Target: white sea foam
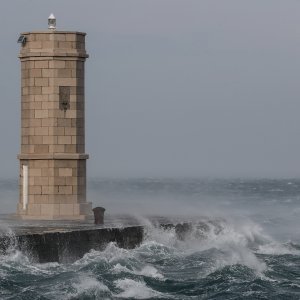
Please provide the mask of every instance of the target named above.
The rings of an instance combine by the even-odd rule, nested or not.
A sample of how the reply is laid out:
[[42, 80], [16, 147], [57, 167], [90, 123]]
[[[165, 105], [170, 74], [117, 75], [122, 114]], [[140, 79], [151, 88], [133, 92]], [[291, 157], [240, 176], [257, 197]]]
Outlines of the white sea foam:
[[285, 255], [289, 254], [294, 255], [300, 255], [300, 250], [294, 248], [288, 245], [278, 243], [274, 241], [271, 242], [267, 244], [261, 245], [258, 248], [257, 253], [261, 254], [274, 255]]
[[21, 251], [17, 250], [15, 250], [3, 255], [1, 255], [0, 258], [1, 263], [8, 263], [12, 262], [24, 264], [28, 264], [29, 262], [29, 261], [28, 257], [24, 255]]
[[10, 255], [10, 252], [14, 252], [16, 244], [16, 238], [14, 233], [12, 229], [6, 224], [0, 221], [0, 236], [5, 239], [2, 239], [2, 243], [6, 244], [4, 246], [6, 254]]
[[10, 269], [14, 269], [18, 271], [26, 274], [39, 275], [49, 275], [62, 272], [65, 268], [65, 266], [58, 263], [45, 263], [41, 264], [32, 262], [25, 254], [18, 250], [14, 250], [9, 253], [9, 254], [1, 256], [0, 257], [1, 266], [4, 266]]
[[102, 251], [97, 251], [93, 249], [87, 253], [80, 259], [74, 262], [73, 265], [73, 266], [82, 267], [88, 265], [93, 262], [98, 262], [102, 260], [106, 260], [106, 258], [102, 255]]
[[235, 265], [240, 264], [246, 266], [251, 269], [255, 271], [257, 275], [261, 275], [263, 273], [262, 272], [266, 271], [267, 267], [265, 263], [257, 258], [252, 252], [245, 248], [234, 245], [234, 246], [229, 249], [227, 248], [222, 254], [217, 256], [210, 270], [210, 273], [229, 265]]
[[94, 297], [97, 299], [101, 299], [105, 298], [103, 296], [102, 298], [103, 292], [109, 293], [109, 290], [107, 286], [103, 283], [90, 276], [85, 276], [81, 275], [78, 279], [78, 281], [72, 284], [72, 286], [74, 290], [74, 292], [70, 293], [68, 296], [69, 299], [76, 299], [80, 297], [81, 296], [85, 296]]
[[128, 279], [120, 279], [115, 282], [115, 286], [119, 289], [123, 291], [115, 295], [115, 297], [122, 298], [144, 299], [152, 298], [157, 297], [164, 298], [162, 294], [148, 287], [147, 287], [145, 283], [141, 281], [137, 281], [130, 279], [126, 278]]
[[113, 273], [118, 274], [123, 272], [126, 273], [132, 273], [133, 271], [129, 269], [125, 266], [123, 266], [119, 263], [117, 263], [114, 267], [113, 265], [112, 271]]
[[195, 253], [215, 249], [219, 251], [217, 257], [214, 257], [212, 265], [207, 270], [208, 274], [227, 265], [242, 264], [252, 269], [258, 273], [260, 273], [266, 270], [266, 264], [257, 258], [252, 248], [255, 245], [269, 240], [268, 236], [264, 234], [262, 228], [253, 222], [245, 222], [239, 223], [229, 222], [225, 220], [220, 220], [216, 221], [207, 221], [205, 227], [201, 226], [193, 225], [191, 231], [187, 233], [186, 238], [182, 241], [178, 239], [174, 229], [165, 229], [149, 227], [147, 233], [146, 242], [153, 241], [157, 243], [177, 250], [177, 255], [182, 255], [186, 256]]
[[146, 228], [144, 241], [145, 243], [154, 241], [159, 244], [170, 247], [174, 247], [178, 246], [178, 239], [176, 235], [175, 228], [165, 229], [164, 229], [157, 227], [151, 226], [149, 226]]
[[3, 223], [0, 223], [0, 236], [3, 237], [3, 236], [12, 237], [14, 236], [14, 233], [10, 227]]
[[298, 250], [292, 249], [275, 241], [263, 231], [262, 227], [255, 223], [246, 219], [242, 220], [228, 220], [224, 219], [212, 220], [204, 220], [206, 226], [194, 224], [190, 232], [188, 232], [184, 240], [177, 239], [175, 228], [165, 229], [155, 226], [147, 219], [139, 220], [146, 225], [145, 239], [141, 245], [135, 249], [129, 250], [119, 248], [113, 243], [109, 243], [103, 251], [96, 251], [92, 250], [81, 259], [74, 263], [81, 267], [90, 263], [103, 260], [110, 265], [112, 272], [117, 274], [122, 272], [136, 275], [150, 277], [162, 280], [164, 279], [164, 274], [159, 272], [155, 267], [142, 261], [141, 256], [153, 260], [160, 259], [187, 257], [196, 253], [214, 250], [214, 256], [204, 264], [202, 276], [206, 275], [226, 266], [240, 264], [252, 269], [260, 276], [267, 268], [266, 264], [261, 259], [256, 256], [256, 253], [265, 254], [298, 254]]
[[112, 268], [112, 272], [118, 274], [123, 272], [126, 273], [142, 276], [149, 277], [161, 280], [165, 279], [164, 278], [164, 276], [154, 267], [150, 265], [147, 265], [143, 267], [140, 269], [134, 268], [131, 270], [126, 267], [127, 266], [123, 266], [119, 263]]
[[63, 273], [67, 267], [67, 266], [61, 264], [55, 263], [47, 263], [41, 264], [33, 262], [30, 258], [20, 251], [15, 250], [5, 255], [0, 255], [0, 263], [1, 267], [0, 272], [1, 277], [4, 278], [13, 274], [23, 274], [24, 277], [30, 276], [37, 277], [53, 276]]
[[91, 263], [103, 261], [107, 263], [112, 263], [121, 259], [126, 259], [132, 257], [134, 254], [132, 250], [122, 249], [124, 248], [119, 248], [115, 243], [111, 242], [106, 247], [103, 251], [97, 251], [92, 249], [87, 253], [80, 259], [74, 262], [73, 265], [81, 267], [87, 265]]
[[221, 222], [221, 230], [217, 231], [212, 227], [205, 239], [201, 244], [201, 248], [207, 249], [214, 248], [220, 250], [222, 254], [218, 258], [217, 256], [216, 266], [222, 267], [227, 265], [242, 264], [260, 273], [266, 270], [266, 264], [256, 257], [252, 248], [259, 243], [262, 243], [269, 238], [263, 234], [260, 226], [251, 222], [236, 223]]
[[163, 278], [164, 280], [164, 276], [158, 272], [158, 270], [154, 267], [150, 265], [147, 265], [139, 271], [137, 270], [134, 271], [135, 274], [153, 278], [162, 280]]
[[57, 263], [59, 262], [50, 262], [48, 263], [40, 263], [42, 264], [37, 263], [36, 265], [39, 269], [46, 270], [50, 270], [64, 267], [64, 265], [62, 264]]

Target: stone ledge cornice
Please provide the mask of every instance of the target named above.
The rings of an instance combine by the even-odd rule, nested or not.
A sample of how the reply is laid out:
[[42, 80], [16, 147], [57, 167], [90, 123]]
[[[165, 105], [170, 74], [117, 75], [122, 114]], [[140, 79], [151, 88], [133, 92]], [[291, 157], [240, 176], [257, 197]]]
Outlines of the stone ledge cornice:
[[84, 58], [84, 59], [89, 57], [89, 55], [84, 52], [62, 52], [54, 51], [40, 52], [42, 51], [34, 52], [29, 52], [30, 51], [26, 52], [20, 53], [19, 57], [21, 60], [25, 58], [32, 57], [54, 58], [57, 57], [77, 57]]
[[20, 160], [45, 160], [51, 159], [56, 160], [54, 159], [61, 160], [85, 160], [89, 158], [89, 156], [88, 154], [80, 153], [73, 153], [75, 154], [69, 153], [53, 153], [51, 154], [20, 154], [16, 157]]
[[85, 32], [73, 31], [61, 31], [53, 30], [55, 31], [49, 30], [43, 30], [45, 31], [41, 30], [43, 31], [32, 31], [22, 32], [21, 35], [36, 34], [74, 34], [86, 36], [86, 34]]

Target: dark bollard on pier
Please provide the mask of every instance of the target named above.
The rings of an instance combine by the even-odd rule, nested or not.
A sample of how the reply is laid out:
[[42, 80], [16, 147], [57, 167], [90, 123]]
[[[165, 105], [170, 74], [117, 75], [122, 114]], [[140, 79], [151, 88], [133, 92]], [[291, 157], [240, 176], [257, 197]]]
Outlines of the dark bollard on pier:
[[101, 207], [95, 207], [94, 209], [93, 207], [94, 217], [94, 222], [96, 225], [103, 224], [104, 224], [104, 216], [105, 208]]

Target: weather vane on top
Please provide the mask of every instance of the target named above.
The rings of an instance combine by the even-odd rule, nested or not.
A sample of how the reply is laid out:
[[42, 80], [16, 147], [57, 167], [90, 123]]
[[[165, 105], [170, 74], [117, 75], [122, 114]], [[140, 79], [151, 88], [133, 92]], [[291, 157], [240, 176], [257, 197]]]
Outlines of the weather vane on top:
[[48, 29], [52, 30], [56, 30], [56, 19], [54, 15], [53, 14], [52, 12], [48, 18]]

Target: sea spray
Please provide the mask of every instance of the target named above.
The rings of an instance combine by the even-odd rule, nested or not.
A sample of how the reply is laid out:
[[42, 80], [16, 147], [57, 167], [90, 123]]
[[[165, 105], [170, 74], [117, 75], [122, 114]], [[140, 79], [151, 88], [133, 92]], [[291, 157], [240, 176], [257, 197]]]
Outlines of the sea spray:
[[6, 224], [2, 222], [0, 222], [0, 233], [1, 241], [2, 241], [0, 245], [0, 254], [5, 255], [3, 254], [7, 254], [9, 255], [10, 253], [15, 251], [17, 242], [15, 234], [13, 230]]
[[[271, 245], [289, 249], [286, 245], [271, 239], [265, 231], [257, 224], [248, 220], [242, 220], [218, 219], [204, 219], [198, 222], [191, 222], [185, 236], [178, 237], [175, 226], [168, 228], [164, 228], [145, 219], [146, 231], [144, 240], [140, 246], [132, 250], [118, 248], [115, 243], [109, 243], [103, 251], [92, 250], [74, 263], [64, 264], [53, 263], [45, 264], [38, 264], [34, 263], [22, 253], [17, 251], [5, 256], [1, 256], [0, 272], [1, 276], [1, 299], [9, 299], [16, 294], [20, 299], [44, 297], [48, 299], [179, 299], [191, 299], [195, 297], [202, 299], [213, 299], [221, 294], [224, 299], [229, 295], [242, 295], [247, 299], [258, 297], [268, 292], [270, 296], [274, 295], [274, 285], [283, 281], [282, 275], [277, 269], [284, 268], [286, 264], [295, 269], [300, 266], [300, 257], [297, 249], [290, 245], [290, 251], [278, 251], [268, 252], [267, 248]], [[290, 289], [289, 295], [292, 300], [299, 290], [299, 280], [296, 274], [289, 273]]]

